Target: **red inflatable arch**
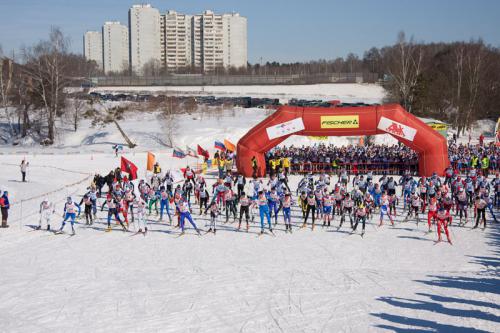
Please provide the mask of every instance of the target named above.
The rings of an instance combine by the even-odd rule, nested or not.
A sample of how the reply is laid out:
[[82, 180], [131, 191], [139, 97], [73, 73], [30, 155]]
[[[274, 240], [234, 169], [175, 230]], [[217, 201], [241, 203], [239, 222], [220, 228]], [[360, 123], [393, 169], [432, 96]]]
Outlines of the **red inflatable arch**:
[[431, 128], [397, 104], [389, 104], [380, 106], [346, 107], [333, 107], [329, 108], [315, 107], [300, 107], [284, 106], [250, 130], [247, 134], [240, 139], [237, 145], [237, 167], [239, 172], [248, 177], [252, 176], [252, 157], [256, 156], [258, 167], [258, 176], [264, 176], [266, 171], [264, 154], [271, 149], [292, 135], [317, 136], [358, 136], [382, 134], [390, 134], [398, 140], [418, 153], [419, 157], [419, 172], [421, 176], [430, 176], [434, 172], [442, 176], [449, 163], [446, 138]]

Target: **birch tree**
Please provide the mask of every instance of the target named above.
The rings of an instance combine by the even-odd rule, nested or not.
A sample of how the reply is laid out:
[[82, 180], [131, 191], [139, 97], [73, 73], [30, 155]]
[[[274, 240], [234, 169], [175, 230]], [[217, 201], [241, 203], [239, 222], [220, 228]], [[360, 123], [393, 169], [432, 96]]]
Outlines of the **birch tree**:
[[26, 65], [22, 67], [32, 83], [32, 89], [40, 98], [47, 117], [47, 124], [48, 132], [47, 137], [50, 143], [54, 143], [56, 116], [60, 114], [64, 103], [64, 89], [69, 85], [70, 79], [64, 75], [68, 65], [66, 58], [68, 50], [69, 42], [60, 29], [52, 26], [48, 41], [41, 41], [32, 48], [24, 50], [25, 61]]
[[423, 51], [420, 45], [414, 43], [412, 39], [406, 41], [405, 32], [400, 32], [398, 35], [398, 39], [395, 47], [393, 51], [393, 58], [389, 68], [389, 73], [395, 85], [395, 92], [402, 105], [407, 111], [411, 113], [413, 104], [415, 97], [415, 91], [422, 68]]
[[10, 104], [10, 96], [12, 87], [13, 75], [13, 62], [10, 58], [4, 57], [3, 52], [0, 45], [0, 91], [2, 107], [4, 109], [4, 113], [9, 125], [10, 133], [13, 137], [16, 133], [13, 124], [9, 108]]

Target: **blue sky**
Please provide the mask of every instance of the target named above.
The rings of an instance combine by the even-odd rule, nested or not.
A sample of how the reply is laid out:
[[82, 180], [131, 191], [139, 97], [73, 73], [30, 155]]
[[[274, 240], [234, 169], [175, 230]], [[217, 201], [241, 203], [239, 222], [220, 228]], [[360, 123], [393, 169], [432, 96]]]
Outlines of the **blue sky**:
[[[148, 1], [162, 12], [172, 9], [189, 14], [198, 13], [206, 9], [222, 12], [237, 11], [248, 18], [249, 62], [270, 61], [302, 61], [316, 59], [330, 59], [353, 52], [362, 56], [363, 52], [373, 46], [378, 47], [391, 44], [395, 41], [398, 31], [404, 30], [408, 36], [412, 35], [419, 41], [442, 41], [467, 40], [480, 37], [490, 44], [500, 47], [500, 1], [494, 0], [377, 0], [303, 0], [216, 0], [212, 1], [190, 0], [153, 0]], [[5, 52], [18, 49], [23, 45], [29, 45], [46, 37], [51, 25], [60, 26], [71, 39], [73, 52], [82, 53], [82, 36], [85, 31], [99, 29], [105, 20], [119, 20], [126, 24], [128, 7], [132, 4], [147, 1], [111, 0], [0, 0], [0, 42]]]

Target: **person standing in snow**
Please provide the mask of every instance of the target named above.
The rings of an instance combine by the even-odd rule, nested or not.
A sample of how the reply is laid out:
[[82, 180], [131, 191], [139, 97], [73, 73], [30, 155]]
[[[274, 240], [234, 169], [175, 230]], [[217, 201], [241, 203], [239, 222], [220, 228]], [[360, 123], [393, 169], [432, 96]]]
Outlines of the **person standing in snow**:
[[22, 176], [22, 182], [26, 182], [26, 177], [27, 167], [29, 166], [29, 162], [26, 162], [25, 159], [23, 159], [20, 165], [20, 169]]
[[50, 202], [46, 197], [41, 203], [39, 212], [40, 214], [39, 224], [36, 230], [40, 230], [42, 228], [42, 224], [44, 221], [47, 227], [47, 231], [51, 231], [50, 223], [52, 216], [55, 212], [55, 208], [54, 204]]
[[73, 235], [75, 234], [74, 225], [76, 218], [76, 209], [78, 209], [78, 216], [80, 216], [81, 210], [80, 206], [74, 202], [73, 201], [71, 197], [68, 197], [64, 207], [64, 213], [63, 215], [64, 219], [60, 228], [56, 233], [62, 233], [65, 226], [67, 220], [69, 219], [71, 224], [72, 233]]
[[1, 197], [0, 198], [0, 208], [2, 219], [1, 229], [2, 228], [7, 228], [10, 226], [7, 224], [8, 216], [8, 210], [10, 209], [10, 205], [8, 191], [5, 191]]

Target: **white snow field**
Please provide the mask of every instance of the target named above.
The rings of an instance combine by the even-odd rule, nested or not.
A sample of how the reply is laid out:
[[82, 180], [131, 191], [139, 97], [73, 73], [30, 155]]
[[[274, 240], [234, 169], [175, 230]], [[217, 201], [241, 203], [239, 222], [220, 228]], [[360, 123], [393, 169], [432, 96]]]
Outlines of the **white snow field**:
[[[427, 234], [424, 221], [417, 226], [413, 220], [403, 223], [400, 215], [394, 228], [386, 224], [379, 228], [375, 217], [367, 226], [364, 238], [357, 233], [351, 235], [347, 221], [339, 231], [337, 218], [332, 228], [298, 229], [302, 219], [296, 207], [293, 214], [294, 234], [285, 234], [281, 216], [276, 229], [276, 237], [269, 235], [257, 236], [258, 222], [252, 223], [249, 233], [235, 231], [236, 223], [220, 224], [217, 235], [196, 236], [191, 228], [185, 236], [177, 238], [179, 231], [158, 219], [154, 212], [150, 217], [150, 232], [145, 236], [119, 231], [117, 227], [110, 233], [104, 233], [106, 212], [98, 212], [98, 222], [92, 227], [85, 227], [80, 220], [74, 237], [33, 230], [30, 226], [38, 224], [38, 205], [41, 199], [28, 200], [45, 192], [57, 191], [47, 197], [55, 202], [57, 210], [52, 227], [60, 227], [64, 198], [70, 194], [78, 201], [87, 183], [63, 187], [84, 179], [87, 173], [104, 172], [118, 165], [119, 159], [107, 154], [81, 155], [27, 155], [30, 164], [27, 183], [19, 183], [19, 155], [1, 156], [0, 184], [12, 193], [11, 227], [0, 231], [0, 332], [329, 332], [374, 332], [383, 331], [406, 332], [498, 332], [500, 328], [499, 226], [492, 223], [484, 230], [453, 226], [450, 230], [454, 245], [434, 242], [436, 233]], [[144, 176], [146, 153], [124, 155], [139, 165], [140, 177]], [[182, 165], [180, 161], [158, 154], [162, 167]], [[194, 220], [205, 230], [206, 221], [195, 209]], [[210, 185], [215, 180], [210, 175], [206, 177]], [[21, 218], [20, 200], [24, 210]]]
[[[46, 148], [26, 142], [19, 146], [0, 146], [0, 189], [11, 193], [10, 228], [0, 230], [0, 332], [392, 332], [500, 332], [500, 327], [499, 226], [491, 222], [485, 230], [471, 230], [471, 221], [464, 227], [453, 226], [450, 231], [454, 245], [435, 243], [436, 233], [426, 234], [426, 223], [404, 222], [398, 215], [396, 227], [386, 224], [378, 229], [376, 217], [368, 223], [364, 239], [358, 232], [351, 235], [348, 221], [339, 231], [337, 218], [331, 228], [299, 229], [301, 217], [296, 207], [293, 214], [294, 234], [285, 234], [282, 216], [276, 228], [276, 237], [269, 235], [257, 236], [259, 222], [252, 223], [249, 233], [236, 231], [236, 222], [220, 223], [216, 236], [208, 234], [198, 238], [190, 228], [181, 238], [178, 230], [159, 220], [156, 214], [149, 216], [150, 230], [146, 236], [121, 232], [116, 225], [111, 233], [104, 233], [106, 212], [98, 212], [98, 219], [93, 227], [85, 227], [80, 219], [73, 237], [32, 230], [38, 223], [39, 202], [46, 196], [57, 205], [52, 227], [60, 227], [64, 200], [69, 194], [78, 202], [95, 171], [103, 174], [119, 165], [119, 160], [111, 152], [111, 145], [124, 142], [115, 127], [93, 128], [84, 120], [78, 131], [60, 130], [54, 147]], [[258, 109], [236, 110], [214, 115], [185, 115], [177, 118], [174, 144], [181, 147], [199, 144], [213, 152], [213, 141], [227, 139], [235, 143], [250, 128], [266, 117], [266, 111]], [[145, 177], [146, 150], [153, 151], [164, 171], [196, 163], [195, 158], [171, 159], [172, 150], [165, 147], [165, 124], [156, 113], [137, 112], [119, 123], [138, 146], [135, 150], [124, 149], [124, 156], [139, 166], [139, 178]], [[353, 95], [350, 101], [381, 102], [383, 92], [370, 99], [359, 86], [344, 92], [292, 91], [295, 98], [312, 95], [316, 98], [334, 99], [341, 95]], [[249, 91], [284, 95], [296, 88], [260, 87], [258, 91], [248, 86]], [[27, 184], [20, 182], [19, 163], [23, 157], [30, 161]], [[320, 142], [311, 138], [291, 137], [284, 144], [316, 144]], [[206, 229], [206, 219], [195, 210], [194, 219], [201, 228]], [[328, 142], [340, 145], [350, 142], [349, 138], [330, 138]], [[336, 85], [333, 89], [347, 89], [348, 85]], [[299, 178], [291, 178], [293, 190]], [[208, 174], [207, 181], [211, 185], [214, 177]]]

